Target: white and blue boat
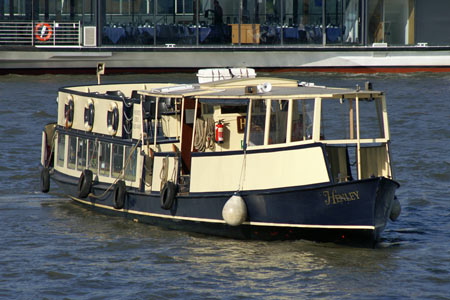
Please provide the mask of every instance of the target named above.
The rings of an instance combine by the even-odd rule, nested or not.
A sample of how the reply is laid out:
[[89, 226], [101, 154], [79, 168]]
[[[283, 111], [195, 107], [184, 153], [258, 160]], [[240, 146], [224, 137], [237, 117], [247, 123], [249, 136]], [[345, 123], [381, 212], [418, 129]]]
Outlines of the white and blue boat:
[[211, 69], [199, 71], [199, 84], [173, 84], [149, 83], [99, 84], [61, 88], [58, 93], [58, 118], [56, 123], [47, 125], [43, 132], [41, 185], [43, 193], [50, 190], [50, 179], [75, 202], [99, 212], [121, 216], [136, 221], [178, 230], [242, 239], [280, 240], [293, 239], [340, 242], [353, 241], [376, 243], [390, 218], [395, 221], [401, 210], [395, 193], [399, 185], [395, 180], [392, 167], [390, 137], [385, 93], [372, 89], [369, 83], [363, 88], [332, 88], [289, 79], [256, 77], [253, 69]]

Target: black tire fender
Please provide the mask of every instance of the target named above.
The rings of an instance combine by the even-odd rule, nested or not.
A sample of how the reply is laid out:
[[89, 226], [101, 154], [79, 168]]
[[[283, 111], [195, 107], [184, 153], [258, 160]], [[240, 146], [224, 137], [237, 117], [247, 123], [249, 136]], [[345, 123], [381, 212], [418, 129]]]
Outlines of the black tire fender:
[[49, 169], [45, 167], [41, 170], [40, 186], [43, 193], [47, 193], [50, 189], [50, 178]]
[[169, 181], [164, 184], [162, 191], [161, 189], [161, 194], [160, 198], [161, 202], [161, 208], [168, 210], [172, 208], [175, 199], [176, 193], [176, 185], [172, 182]]
[[89, 194], [91, 191], [92, 186], [93, 174], [91, 170], [85, 169], [81, 174], [79, 179], [78, 186], [78, 197], [81, 198], [86, 198]]
[[114, 193], [113, 204], [115, 209], [122, 209], [124, 206], [125, 202], [126, 190], [126, 186], [124, 181], [123, 180], [120, 180], [115, 184], [114, 189]]

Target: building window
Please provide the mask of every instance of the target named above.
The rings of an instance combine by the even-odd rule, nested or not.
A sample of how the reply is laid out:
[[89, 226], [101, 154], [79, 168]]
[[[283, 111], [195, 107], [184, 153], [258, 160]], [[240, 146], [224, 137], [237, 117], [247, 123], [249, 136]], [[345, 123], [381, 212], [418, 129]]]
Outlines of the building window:
[[176, 0], [176, 13], [179, 14], [193, 14], [193, 0]]
[[64, 167], [65, 153], [65, 135], [61, 133], [58, 133], [58, 145], [57, 152], [58, 150], [57, 157], [57, 165], [61, 167]]
[[166, 0], [167, 1], [159, 1], [157, 2], [158, 8], [157, 10], [158, 14], [173, 14], [173, 13], [175, 9], [175, 2]]

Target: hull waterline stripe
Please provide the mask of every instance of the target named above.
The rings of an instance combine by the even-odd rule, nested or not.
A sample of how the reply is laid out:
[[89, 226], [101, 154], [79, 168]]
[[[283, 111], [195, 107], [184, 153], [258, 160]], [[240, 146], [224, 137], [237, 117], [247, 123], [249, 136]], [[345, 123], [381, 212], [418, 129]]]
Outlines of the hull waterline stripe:
[[[199, 222], [214, 223], [225, 224], [224, 220], [211, 219], [201, 218], [187, 217], [177, 216], [172, 216], [161, 214], [150, 213], [132, 210], [120, 209], [115, 209], [109, 206], [94, 203], [74, 197], [69, 195], [72, 200], [91, 206], [121, 212], [125, 212], [133, 214], [138, 215], [170, 219], [174, 219], [188, 221]], [[278, 223], [254, 222], [244, 222], [243, 225], [259, 226], [282, 227], [302, 228], [306, 228], [329, 229], [341, 229], [364, 230], [375, 230], [375, 226], [365, 225], [322, 225], [300, 224]]]

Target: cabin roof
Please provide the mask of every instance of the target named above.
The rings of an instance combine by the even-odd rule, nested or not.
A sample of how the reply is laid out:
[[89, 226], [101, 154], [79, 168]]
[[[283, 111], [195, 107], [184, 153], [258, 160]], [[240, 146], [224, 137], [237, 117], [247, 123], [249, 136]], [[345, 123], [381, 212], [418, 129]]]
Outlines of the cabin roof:
[[[300, 83], [296, 80], [265, 77], [248, 79], [234, 79], [202, 84], [185, 84], [139, 91], [140, 94], [149, 95], [159, 97], [184, 97], [207, 98], [220, 98], [224, 99], [228, 98], [263, 99], [282, 99], [322, 97], [327, 98], [354, 97], [359, 96], [362, 98], [379, 95], [382, 93], [377, 91], [360, 90], [345, 88], [339, 88], [320, 86], [308, 83]], [[258, 85], [263, 85], [270, 82], [271, 86], [270, 91], [258, 93], [248, 93], [248, 87], [257, 88]]]

